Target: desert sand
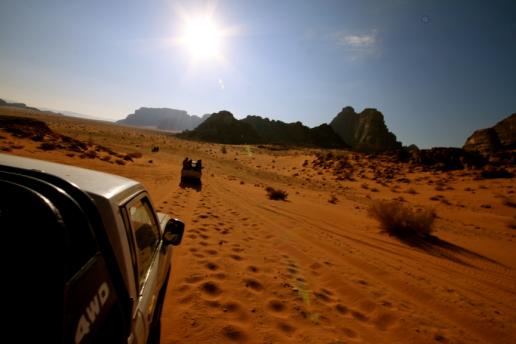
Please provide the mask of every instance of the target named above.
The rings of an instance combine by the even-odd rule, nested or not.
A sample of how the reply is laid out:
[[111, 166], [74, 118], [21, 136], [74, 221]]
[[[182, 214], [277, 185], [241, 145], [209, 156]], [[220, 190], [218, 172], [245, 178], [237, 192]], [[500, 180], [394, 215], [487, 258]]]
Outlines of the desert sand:
[[[187, 226], [183, 243], [173, 251], [173, 269], [162, 316], [161, 343], [292, 343], [513, 343], [516, 337], [516, 220], [514, 179], [477, 180], [475, 171], [424, 172], [416, 168], [349, 152], [332, 152], [348, 155], [353, 172], [351, 179], [339, 175], [334, 167], [314, 164], [316, 153], [327, 154], [324, 150], [304, 149], [273, 150], [268, 147], [223, 145], [183, 141], [162, 132], [119, 126], [109, 123], [55, 116], [38, 116], [55, 132], [125, 153], [142, 153], [139, 157], [121, 164], [82, 156], [60, 149], [44, 151], [38, 148], [39, 142], [18, 138], [0, 130], [0, 149], [7, 153], [59, 162], [113, 173], [138, 180], [148, 187], [156, 209], [183, 220]], [[404, 242], [383, 232], [378, 221], [368, 215], [369, 204], [378, 199], [396, 199], [409, 206], [433, 208], [437, 215], [433, 234], [438, 240], [422, 243]], [[202, 190], [179, 187], [181, 162], [186, 157], [204, 160]], [[286, 201], [269, 200], [265, 188], [269, 186], [287, 191]], [[26, 110], [2, 109], [3, 114], [32, 115]], [[387, 172], [394, 174], [393, 178], [372, 178]], [[151, 152], [152, 146], [159, 146], [159, 152]]]

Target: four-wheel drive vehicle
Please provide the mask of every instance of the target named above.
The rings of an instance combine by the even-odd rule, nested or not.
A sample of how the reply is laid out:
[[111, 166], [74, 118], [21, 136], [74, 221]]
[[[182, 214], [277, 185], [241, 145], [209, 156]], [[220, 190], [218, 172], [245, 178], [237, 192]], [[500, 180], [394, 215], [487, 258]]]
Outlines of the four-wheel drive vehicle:
[[[4, 248], [15, 247], [15, 254], [2, 254], [3, 279], [9, 278], [11, 289], [3, 295], [15, 302], [13, 307], [4, 310], [10, 319], [18, 320], [14, 339], [4, 332], [4, 336], [18, 342], [28, 342], [28, 338], [37, 338], [39, 343], [146, 343], [159, 341], [161, 311], [171, 268], [171, 246], [180, 244], [185, 224], [164, 214], [155, 212], [149, 196], [144, 187], [136, 181], [113, 175], [66, 165], [8, 155], [0, 154], [0, 227]], [[44, 328], [39, 331], [34, 330], [36, 325]]]
[[197, 184], [201, 184], [202, 170], [202, 160], [190, 160], [186, 159], [183, 163], [183, 167], [181, 171], [181, 184], [188, 183]]

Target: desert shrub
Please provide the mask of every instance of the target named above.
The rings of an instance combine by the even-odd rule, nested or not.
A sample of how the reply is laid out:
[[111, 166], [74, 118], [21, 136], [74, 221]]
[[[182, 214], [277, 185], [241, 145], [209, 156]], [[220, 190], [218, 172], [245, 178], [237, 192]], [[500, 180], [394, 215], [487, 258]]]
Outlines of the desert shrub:
[[120, 159], [118, 159], [114, 161], [116, 162], [116, 163], [120, 165], [124, 165], [126, 164], [124, 160]]
[[512, 207], [516, 207], [516, 201], [515, 201], [511, 198], [506, 196], [502, 196], [502, 201], [505, 206]]
[[415, 189], [411, 187], [412, 188], [407, 189], [406, 193], [407, 192], [409, 194], [416, 194], [418, 193]]
[[227, 152], [227, 150], [226, 146], [222, 146], [221, 148], [221, 152], [224, 154], [228, 153]]
[[385, 231], [391, 235], [402, 237], [428, 237], [432, 231], [434, 222], [436, 215], [433, 210], [423, 209], [414, 209], [397, 201], [374, 201], [369, 208], [369, 214], [378, 220]]
[[436, 191], [444, 191], [446, 190], [445, 185], [441, 184], [437, 184], [437, 186], [435, 188]]
[[83, 154], [88, 158], [93, 159], [97, 156], [97, 152], [93, 150], [88, 150], [90, 151], [87, 151]]
[[142, 157], [142, 153], [140, 152], [130, 152], [132, 153], [128, 153], [127, 155], [132, 158], [140, 158]]
[[269, 199], [274, 200], [286, 200], [288, 195], [289, 194], [285, 191], [280, 189], [275, 189], [269, 186], [269, 187], [266, 188], [267, 195]]
[[43, 142], [42, 144], [38, 146], [38, 148], [46, 151], [51, 150], [52, 150], [56, 149], [56, 145], [54, 143], [50, 142]]
[[335, 195], [331, 195], [331, 196], [328, 201], [329, 203], [336, 204], [338, 200], [338, 199]]
[[43, 140], [44, 136], [43, 134], [38, 133], [34, 135], [31, 138], [33, 141], [40, 142]]
[[442, 203], [446, 205], [451, 205], [452, 203], [448, 200], [445, 198], [443, 197], [440, 199], [441, 203]]

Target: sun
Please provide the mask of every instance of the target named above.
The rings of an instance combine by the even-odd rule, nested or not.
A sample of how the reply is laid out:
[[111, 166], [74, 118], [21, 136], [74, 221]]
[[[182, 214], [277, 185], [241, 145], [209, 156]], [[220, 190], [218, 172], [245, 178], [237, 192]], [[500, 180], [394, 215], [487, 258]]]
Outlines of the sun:
[[202, 67], [229, 67], [231, 63], [230, 53], [235, 51], [235, 46], [231, 47], [231, 38], [242, 35], [245, 31], [242, 27], [234, 25], [228, 25], [227, 18], [223, 16], [217, 15], [217, 2], [214, 0], [207, 0], [206, 4], [202, 7], [194, 8], [187, 8], [180, 4], [174, 5], [174, 13], [172, 22], [174, 34], [167, 41], [176, 49], [184, 54], [188, 62], [188, 68], [193, 70]]
[[192, 57], [198, 60], [218, 58], [222, 55], [222, 41], [223, 33], [212, 18], [207, 16], [200, 16], [202, 17], [189, 18], [185, 21], [185, 25], [181, 39], [181, 43], [186, 47]]

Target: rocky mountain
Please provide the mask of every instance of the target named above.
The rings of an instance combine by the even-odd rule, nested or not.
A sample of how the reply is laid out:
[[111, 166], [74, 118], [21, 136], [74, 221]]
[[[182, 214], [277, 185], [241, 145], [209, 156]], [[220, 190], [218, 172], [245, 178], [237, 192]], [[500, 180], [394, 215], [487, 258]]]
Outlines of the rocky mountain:
[[30, 107], [23, 103], [11, 103], [7, 102], [2, 99], [0, 99], [0, 106], [4, 106], [15, 107], [19, 108], [32, 110], [36, 111], [40, 111], [40, 110], [34, 107]]
[[287, 144], [305, 146], [312, 146], [324, 148], [342, 148], [347, 146], [345, 144], [329, 125], [325, 124], [311, 129], [300, 122], [290, 123], [285, 123], [281, 121], [271, 120], [257, 116], [248, 116], [240, 121], [250, 124], [254, 128], [264, 143], [281, 144]]
[[499, 122], [492, 127], [475, 131], [466, 141], [463, 148], [468, 151], [477, 151], [484, 154], [494, 153], [499, 151], [516, 149], [516, 113], [513, 114]]
[[330, 125], [343, 141], [354, 149], [360, 151], [372, 153], [398, 149], [402, 147], [401, 143], [396, 140], [396, 136], [390, 132], [385, 124], [383, 114], [376, 109], [368, 108], [364, 109], [361, 113], [357, 114], [353, 108], [348, 106], [343, 109], [331, 122]]
[[207, 115], [202, 117], [189, 115], [186, 111], [167, 108], [153, 108], [141, 107], [132, 114], [129, 114], [125, 119], [117, 121], [116, 123], [137, 126], [148, 127], [171, 131], [181, 131], [194, 129], [206, 119]]
[[190, 139], [194, 139], [211, 142], [230, 144], [253, 144], [262, 142], [258, 134], [250, 124], [238, 120], [228, 111], [221, 111], [211, 115], [202, 123], [193, 130], [188, 130], [178, 135], [180, 137]]
[[310, 129], [299, 122], [293, 123], [286, 123], [256, 116], [249, 116], [241, 120], [235, 119], [231, 113], [227, 111], [222, 111], [212, 115], [194, 130], [183, 133], [179, 135], [181, 137], [221, 143], [236, 144], [255, 144], [259, 143], [270, 144], [280, 144], [302, 146], [308, 146], [330, 148], [341, 148], [346, 147], [345, 143], [340, 139], [330, 126], [326, 124]]

